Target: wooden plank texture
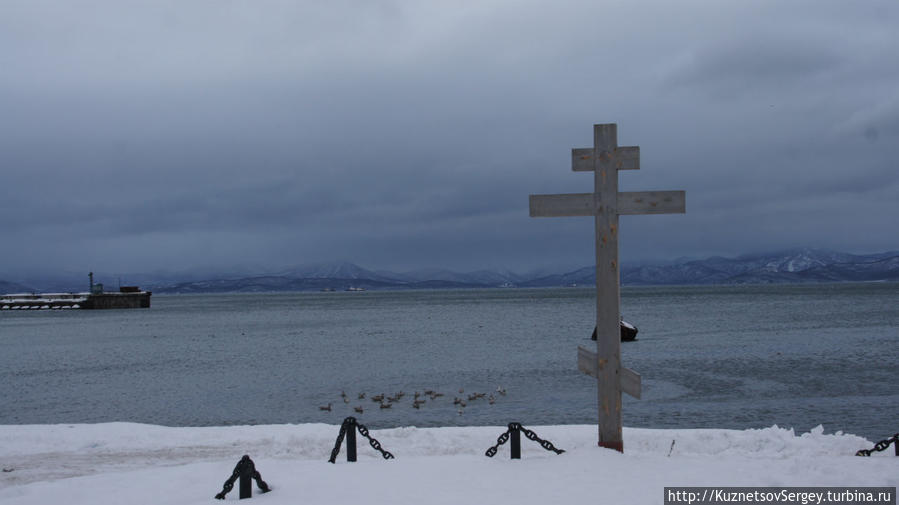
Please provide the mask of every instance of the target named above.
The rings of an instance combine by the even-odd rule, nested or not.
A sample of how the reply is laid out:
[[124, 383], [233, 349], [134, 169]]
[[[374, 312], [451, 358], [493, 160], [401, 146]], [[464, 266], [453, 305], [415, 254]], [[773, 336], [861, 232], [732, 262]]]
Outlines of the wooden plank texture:
[[[595, 247], [597, 292], [596, 303], [597, 353], [599, 357], [597, 378], [598, 386], [597, 396], [599, 415], [599, 446], [623, 451], [621, 412], [620, 366], [620, 285], [618, 239], [619, 220], [617, 211], [618, 171], [614, 164], [615, 160], [601, 158], [594, 160], [594, 193], [598, 195], [600, 204], [595, 219]], [[617, 124], [600, 124], [594, 126], [594, 152], [614, 152], [617, 146]]]
[[[621, 390], [626, 393], [637, 399], [641, 399], [642, 382], [640, 374], [632, 370], [622, 366], [620, 376]], [[578, 345], [578, 358], [577, 362], [578, 370], [587, 375], [597, 378], [597, 373], [598, 361], [597, 354]]]
[[654, 214], [685, 213], [685, 191], [643, 191], [641, 192], [618, 192], [618, 215]]
[[641, 398], [642, 383], [640, 374], [628, 368], [622, 366], [621, 369], [620, 379], [622, 391], [637, 399]]
[[[645, 192], [619, 192], [617, 198], [617, 214], [623, 215], [685, 213], [685, 191], [647, 191]], [[571, 217], [596, 216], [598, 207], [595, 203], [595, 195], [591, 193], [575, 193], [571, 194], [537, 195], [530, 195], [529, 199], [530, 217]]]
[[594, 124], [594, 139], [592, 148], [572, 150], [572, 171], [592, 171], [594, 175], [593, 193], [545, 195], [529, 195], [530, 217], [593, 216], [595, 221], [596, 297], [596, 353], [578, 347], [578, 369], [597, 379], [598, 426], [599, 446], [623, 451], [621, 419], [621, 391], [638, 398], [641, 394], [641, 378], [639, 374], [621, 366], [620, 345], [620, 270], [618, 244], [619, 215], [685, 213], [685, 191], [618, 192], [618, 171], [640, 169], [640, 149], [636, 146], [617, 146], [617, 124]]
[[578, 345], [578, 357], [577, 362], [578, 370], [585, 374], [595, 378], [597, 375], [597, 357], [596, 353], [590, 351]]
[[[619, 170], [638, 170], [640, 167], [640, 150], [639, 146], [623, 146], [613, 150], [614, 166]], [[594, 148], [574, 148], [572, 151], [572, 170], [577, 172], [590, 171], [594, 170]]]
[[572, 194], [529, 195], [530, 217], [557, 217], [580, 216], [595, 216], [595, 207], [594, 203], [595, 197], [593, 193], [578, 193]]

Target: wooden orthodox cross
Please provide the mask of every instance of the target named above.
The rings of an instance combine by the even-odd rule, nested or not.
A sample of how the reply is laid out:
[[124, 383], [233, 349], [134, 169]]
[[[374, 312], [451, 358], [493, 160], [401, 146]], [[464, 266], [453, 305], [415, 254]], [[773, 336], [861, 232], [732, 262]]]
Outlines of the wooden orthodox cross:
[[597, 293], [596, 302], [597, 353], [578, 347], [578, 369], [598, 379], [599, 445], [623, 452], [621, 409], [621, 390], [636, 398], [640, 398], [641, 380], [638, 374], [620, 365], [620, 280], [618, 250], [619, 215], [642, 214], [685, 213], [685, 191], [618, 192], [618, 170], [639, 170], [639, 147], [618, 147], [617, 142], [617, 124], [594, 125], [594, 148], [572, 149], [572, 171], [594, 171], [594, 193], [551, 195], [530, 195], [530, 217], [591, 216], [595, 218], [596, 282]]

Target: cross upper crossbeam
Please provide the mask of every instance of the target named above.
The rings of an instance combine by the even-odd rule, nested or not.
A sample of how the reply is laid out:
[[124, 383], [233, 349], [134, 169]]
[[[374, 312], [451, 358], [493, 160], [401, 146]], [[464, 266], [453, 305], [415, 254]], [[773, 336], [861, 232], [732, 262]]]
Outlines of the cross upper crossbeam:
[[640, 167], [640, 150], [639, 146], [624, 146], [616, 147], [612, 152], [602, 151], [598, 157], [595, 157], [595, 148], [576, 148], [572, 149], [572, 171], [594, 171], [594, 160], [598, 159], [602, 162], [606, 162], [613, 166], [619, 170], [638, 170]]

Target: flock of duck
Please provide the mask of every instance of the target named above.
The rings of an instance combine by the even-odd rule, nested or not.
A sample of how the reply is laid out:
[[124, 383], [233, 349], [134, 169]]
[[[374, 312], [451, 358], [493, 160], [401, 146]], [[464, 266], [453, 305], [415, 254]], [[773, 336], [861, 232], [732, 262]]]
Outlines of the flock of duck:
[[[496, 400], [494, 393], [473, 392], [465, 396], [464, 389], [460, 388], [458, 392], [461, 396], [454, 396], [453, 405], [457, 407], [458, 414], [462, 415], [469, 403], [484, 399], [490, 405], [494, 404]], [[400, 391], [390, 396], [381, 394], [369, 396], [368, 399], [378, 404], [377, 409], [389, 409], [398, 404], [407, 393]], [[432, 390], [424, 390], [423, 392], [415, 391], [413, 397], [412, 408], [419, 409], [429, 401], [433, 402], [445, 394]], [[350, 397], [345, 391], [341, 391], [340, 396], [343, 404], [350, 404]], [[332, 412], [333, 403], [329, 402], [326, 406], [320, 406], [318, 410]], [[495, 391], [496, 395], [506, 396], [506, 389], [499, 385]], [[365, 409], [362, 405], [357, 405], [352, 408], [357, 414], [363, 414]], [[357, 394], [357, 401], [365, 400], [368, 396], [363, 392]]]

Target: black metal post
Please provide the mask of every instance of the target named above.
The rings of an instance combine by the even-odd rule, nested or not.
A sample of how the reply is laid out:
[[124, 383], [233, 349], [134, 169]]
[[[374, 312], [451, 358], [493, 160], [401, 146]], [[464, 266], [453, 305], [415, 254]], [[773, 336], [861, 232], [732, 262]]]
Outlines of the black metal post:
[[245, 456], [240, 463], [241, 467], [239, 478], [239, 499], [252, 498], [252, 483], [253, 469], [254, 465], [251, 464], [248, 456]]
[[255, 479], [258, 486], [263, 494], [271, 491], [267, 483], [263, 481], [259, 472], [255, 470], [255, 465], [248, 455], [244, 455], [235, 467], [231, 476], [224, 482], [222, 491], [215, 496], [215, 499], [224, 500], [226, 496], [233, 488], [234, 482], [239, 479], [239, 499], [252, 498], [252, 480]]
[[898, 457], [899, 457], [899, 437], [896, 437], [893, 442], [895, 451], [895, 456]]
[[347, 427], [346, 436], [346, 446], [347, 462], [357, 462], [356, 432], [357, 428], [355, 420], [354, 418]]
[[511, 423], [509, 426], [511, 446], [511, 459], [521, 459], [520, 440], [520, 425], [516, 423]]

